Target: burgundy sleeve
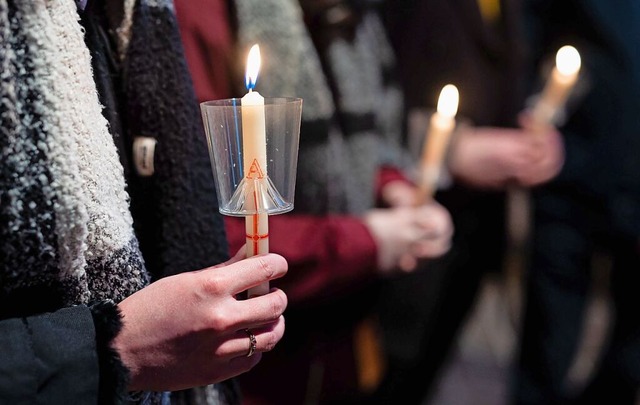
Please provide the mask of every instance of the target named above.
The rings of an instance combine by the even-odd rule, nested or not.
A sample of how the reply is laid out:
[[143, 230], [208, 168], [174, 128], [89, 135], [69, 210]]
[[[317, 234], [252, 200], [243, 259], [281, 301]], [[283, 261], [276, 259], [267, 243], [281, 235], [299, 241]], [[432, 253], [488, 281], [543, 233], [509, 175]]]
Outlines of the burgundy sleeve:
[[375, 186], [376, 195], [379, 196], [381, 195], [382, 188], [389, 183], [393, 181], [403, 181], [409, 184], [413, 184], [413, 182], [407, 178], [407, 176], [398, 168], [394, 166], [385, 165], [380, 167], [377, 174]]
[[385, 165], [380, 167], [377, 174], [376, 183], [376, 190], [379, 191], [387, 184], [393, 181], [403, 181], [409, 184], [413, 184], [400, 169], [394, 166]]
[[231, 97], [231, 67], [233, 63], [233, 39], [227, 3], [225, 0], [175, 0], [174, 5], [186, 58], [198, 101], [204, 101]]
[[[288, 274], [282, 279], [272, 283], [286, 292], [291, 303], [307, 303], [331, 294], [344, 293], [349, 292], [349, 286], [372, 280], [375, 276], [375, 271], [377, 252], [375, 242], [366, 227], [359, 219], [349, 216], [328, 216], [324, 217], [307, 215], [286, 214], [269, 217], [269, 226], [270, 252], [279, 254], [286, 258], [289, 264]], [[230, 250], [233, 255], [245, 242], [245, 227], [243, 218], [225, 217], [225, 223], [229, 241]]]

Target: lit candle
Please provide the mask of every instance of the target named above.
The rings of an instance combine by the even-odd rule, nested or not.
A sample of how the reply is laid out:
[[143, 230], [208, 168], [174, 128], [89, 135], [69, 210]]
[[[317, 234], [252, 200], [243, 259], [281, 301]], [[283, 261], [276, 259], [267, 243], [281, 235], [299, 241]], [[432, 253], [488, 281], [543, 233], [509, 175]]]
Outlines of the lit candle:
[[[260, 184], [267, 181], [266, 134], [264, 99], [257, 91], [253, 91], [256, 83], [261, 62], [259, 46], [255, 44], [249, 52], [246, 71], [246, 86], [249, 92], [241, 99], [242, 111], [243, 163], [243, 174], [247, 182], [253, 181], [253, 186], [248, 188], [253, 192], [246, 196], [245, 208], [257, 212], [245, 218], [246, 234], [246, 253], [248, 257], [269, 252], [269, 242], [268, 213], [260, 212], [262, 208], [259, 194]], [[249, 290], [248, 297], [269, 293], [269, 283], [267, 282]]]
[[562, 109], [570, 92], [576, 83], [581, 66], [581, 60], [579, 52], [574, 47], [566, 45], [559, 49], [556, 55], [556, 64], [542, 92], [540, 97], [532, 109], [531, 115], [535, 123], [542, 124], [553, 124], [557, 117], [558, 112]]
[[459, 100], [459, 93], [457, 87], [451, 84], [447, 84], [442, 90], [438, 99], [437, 110], [431, 117], [430, 124], [426, 136], [422, 152], [421, 169], [421, 177], [418, 192], [418, 204], [424, 204], [432, 197], [435, 190], [446, 150], [449, 143], [450, 136], [455, 127], [455, 116], [457, 112]]

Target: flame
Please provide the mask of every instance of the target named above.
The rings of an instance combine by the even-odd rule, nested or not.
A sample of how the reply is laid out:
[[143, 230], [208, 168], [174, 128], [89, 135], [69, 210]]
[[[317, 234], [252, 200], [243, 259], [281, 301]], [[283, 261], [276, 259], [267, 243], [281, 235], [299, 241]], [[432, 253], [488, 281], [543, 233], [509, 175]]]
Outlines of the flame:
[[556, 55], [556, 67], [560, 73], [566, 76], [570, 76], [576, 74], [579, 70], [581, 66], [581, 58], [579, 52], [572, 46], [566, 45], [559, 49]]
[[251, 91], [255, 87], [261, 63], [261, 59], [259, 45], [253, 45], [248, 54], [246, 70], [245, 82], [247, 90]]
[[437, 112], [447, 117], [452, 118], [456, 115], [458, 108], [459, 98], [459, 94], [458, 90], [456, 86], [451, 84], [446, 84], [441, 91], [438, 101], [437, 108]]

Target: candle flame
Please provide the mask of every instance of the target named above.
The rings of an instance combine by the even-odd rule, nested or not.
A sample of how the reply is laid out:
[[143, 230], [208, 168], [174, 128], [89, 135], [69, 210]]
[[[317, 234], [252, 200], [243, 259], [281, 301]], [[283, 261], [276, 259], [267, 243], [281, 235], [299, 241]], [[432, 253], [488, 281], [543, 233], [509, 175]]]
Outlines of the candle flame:
[[458, 109], [459, 99], [459, 94], [458, 90], [456, 86], [451, 84], [446, 84], [441, 91], [438, 101], [437, 108], [437, 112], [447, 117], [451, 118], [455, 117]]
[[250, 50], [248, 56], [247, 61], [245, 81], [246, 87], [249, 91], [253, 90], [256, 84], [258, 75], [260, 69], [261, 63], [260, 49], [258, 44], [254, 44]]
[[556, 55], [556, 67], [560, 73], [566, 76], [570, 76], [576, 74], [579, 70], [581, 66], [581, 58], [579, 52], [572, 46], [566, 45], [559, 49]]

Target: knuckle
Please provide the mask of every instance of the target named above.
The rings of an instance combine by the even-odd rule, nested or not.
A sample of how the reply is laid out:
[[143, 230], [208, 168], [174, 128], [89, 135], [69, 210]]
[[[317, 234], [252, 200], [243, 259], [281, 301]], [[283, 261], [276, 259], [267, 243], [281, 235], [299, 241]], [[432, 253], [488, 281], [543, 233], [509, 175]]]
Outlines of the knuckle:
[[273, 350], [279, 341], [279, 339], [276, 335], [276, 334], [272, 332], [267, 334], [267, 338], [265, 343], [264, 345], [263, 352], [268, 352]]
[[210, 328], [216, 331], [225, 331], [232, 326], [233, 322], [232, 315], [226, 310], [222, 308], [216, 308], [210, 312], [209, 323]]
[[271, 280], [274, 276], [276, 271], [274, 266], [264, 257], [259, 257], [258, 260], [258, 266], [266, 278], [266, 279]]
[[211, 276], [205, 277], [201, 285], [204, 290], [207, 294], [213, 295], [217, 295], [224, 292], [224, 286], [222, 281], [219, 276], [213, 274], [209, 275]]

